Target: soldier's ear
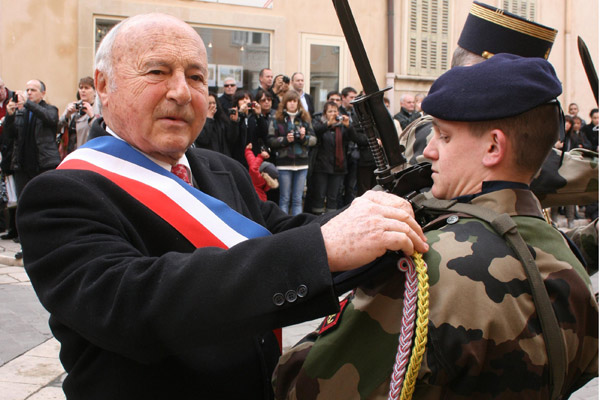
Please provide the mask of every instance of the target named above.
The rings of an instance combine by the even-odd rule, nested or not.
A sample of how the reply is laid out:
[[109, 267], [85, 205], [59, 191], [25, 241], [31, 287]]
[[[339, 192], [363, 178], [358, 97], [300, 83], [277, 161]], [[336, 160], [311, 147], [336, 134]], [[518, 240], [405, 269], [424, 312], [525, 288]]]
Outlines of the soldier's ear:
[[508, 145], [509, 147], [508, 139], [504, 132], [499, 129], [493, 129], [485, 134], [481, 139], [486, 141], [486, 149], [482, 161], [483, 165], [489, 168], [498, 166], [505, 162], [508, 154]]

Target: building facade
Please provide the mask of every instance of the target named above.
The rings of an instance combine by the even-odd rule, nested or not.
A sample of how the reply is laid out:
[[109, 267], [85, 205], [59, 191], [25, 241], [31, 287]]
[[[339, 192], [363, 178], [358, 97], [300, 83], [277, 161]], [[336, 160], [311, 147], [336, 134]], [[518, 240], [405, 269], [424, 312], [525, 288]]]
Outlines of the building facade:
[[[298, 70], [305, 74], [305, 90], [310, 92], [316, 100], [316, 111], [321, 108], [328, 91], [352, 86], [361, 91], [361, 86], [331, 0], [100, 0], [0, 0], [0, 75], [11, 90], [23, 89], [27, 80], [35, 78], [43, 80], [48, 87], [47, 100], [63, 111], [67, 104], [75, 100], [78, 78], [93, 75], [95, 51], [101, 39], [112, 26], [124, 18], [141, 13], [162, 12], [177, 16], [195, 28], [207, 46], [211, 89], [219, 92], [224, 77], [235, 76], [239, 86], [249, 89], [257, 88], [259, 70], [269, 66], [275, 73], [290, 76]], [[399, 94], [426, 92], [435, 78], [450, 67], [450, 59], [471, 5], [472, 0], [349, 0], [361, 36], [380, 87], [393, 87], [388, 93], [394, 112], [399, 111]], [[564, 87], [564, 93], [560, 99], [565, 109], [570, 102], [578, 103], [584, 119], [596, 104], [578, 53], [576, 37], [581, 36], [587, 44], [595, 64], [598, 69], [598, 0], [481, 0], [486, 3], [507, 10], [559, 30], [549, 61], [554, 65]]]

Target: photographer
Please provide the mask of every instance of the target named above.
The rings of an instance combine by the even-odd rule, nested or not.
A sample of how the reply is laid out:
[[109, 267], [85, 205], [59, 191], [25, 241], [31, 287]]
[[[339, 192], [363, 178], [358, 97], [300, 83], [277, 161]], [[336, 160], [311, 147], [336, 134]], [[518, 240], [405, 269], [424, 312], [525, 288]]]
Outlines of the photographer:
[[197, 148], [203, 148], [219, 152], [231, 157], [231, 149], [232, 143], [235, 139], [237, 132], [235, 124], [229, 117], [218, 100], [217, 95], [213, 92], [209, 92], [208, 97], [208, 106], [206, 122], [202, 130], [194, 143]]
[[93, 79], [89, 76], [80, 79], [78, 86], [77, 97], [78, 101], [70, 103], [60, 118], [58, 128], [62, 134], [60, 142], [63, 156], [71, 152], [80, 146], [87, 142], [90, 129], [92, 123], [100, 114], [100, 108], [95, 102], [96, 92]]
[[234, 132], [230, 143], [231, 157], [240, 162], [244, 167], [248, 168], [248, 165], [244, 155], [246, 146], [249, 141], [248, 136], [248, 118], [253, 113], [260, 113], [260, 106], [256, 103], [252, 101], [250, 92], [239, 88], [233, 96], [233, 107], [228, 110], [230, 120], [234, 122]]
[[279, 171], [280, 195], [279, 206], [283, 211], [292, 215], [299, 215], [302, 211], [302, 199], [308, 168], [308, 159], [309, 147], [317, 145], [317, 139], [312, 128], [310, 115], [301, 105], [298, 92], [288, 90], [277, 110], [274, 121], [269, 127], [269, 131], [267, 139], [269, 146], [275, 153], [276, 164]]
[[273, 84], [271, 90], [274, 95], [272, 103], [272, 109], [277, 110], [279, 105], [281, 102], [285, 94], [289, 90], [290, 78], [282, 74], [278, 74], [274, 79]]
[[314, 130], [318, 140], [318, 146], [312, 151], [316, 151], [315, 161], [312, 170], [311, 212], [318, 215], [337, 209], [337, 201], [339, 194], [339, 189], [347, 172], [347, 152], [350, 141], [359, 142], [358, 135], [351, 125], [349, 116], [340, 114], [336, 103], [331, 100], [324, 104], [323, 112], [319, 118], [314, 120]]
[[247, 142], [253, 145], [252, 150], [255, 156], [261, 153], [261, 149], [266, 146], [267, 142], [268, 129], [271, 122], [275, 117], [275, 110], [271, 109], [272, 105], [273, 97], [270, 91], [266, 91], [259, 89], [255, 97], [255, 101], [253, 104], [259, 106], [260, 110], [259, 112], [253, 107], [248, 119], [248, 133]]

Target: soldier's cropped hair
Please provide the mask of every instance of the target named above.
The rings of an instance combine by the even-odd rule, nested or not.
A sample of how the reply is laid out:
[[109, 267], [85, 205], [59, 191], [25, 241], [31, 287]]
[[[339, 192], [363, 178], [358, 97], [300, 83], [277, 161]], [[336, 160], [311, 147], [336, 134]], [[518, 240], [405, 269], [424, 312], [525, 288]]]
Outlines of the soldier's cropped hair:
[[559, 128], [560, 120], [557, 103], [542, 105], [516, 116], [487, 121], [470, 122], [470, 131], [474, 136], [479, 137], [494, 129], [501, 129], [508, 138], [513, 148], [515, 167], [520, 170], [530, 172], [532, 178], [537, 172], [555, 144], [559, 137]]
[[485, 58], [469, 51], [459, 46], [458, 46], [454, 52], [452, 57], [451, 64], [451, 68], [458, 66], [467, 66], [477, 64], [481, 62], [485, 61]]

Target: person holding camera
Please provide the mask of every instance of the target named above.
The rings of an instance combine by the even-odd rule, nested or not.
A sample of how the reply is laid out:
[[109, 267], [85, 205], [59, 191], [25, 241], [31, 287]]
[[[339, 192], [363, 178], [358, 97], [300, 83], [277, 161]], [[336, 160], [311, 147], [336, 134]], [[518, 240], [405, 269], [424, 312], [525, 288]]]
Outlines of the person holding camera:
[[292, 215], [299, 215], [302, 211], [302, 198], [308, 170], [308, 159], [309, 147], [317, 145], [317, 140], [312, 127], [310, 114], [304, 108], [300, 102], [300, 95], [295, 91], [288, 91], [281, 102], [275, 115], [275, 119], [270, 126], [267, 140], [270, 148], [275, 151], [276, 164], [279, 171], [280, 194], [279, 205], [283, 211]]
[[323, 112], [319, 118], [314, 120], [314, 130], [318, 140], [318, 144], [313, 151], [316, 151], [311, 180], [311, 213], [319, 215], [327, 211], [336, 210], [340, 187], [347, 172], [347, 152], [350, 141], [358, 142], [360, 139], [350, 123], [350, 117], [339, 113], [338, 105], [333, 101], [329, 101], [324, 105]]
[[259, 106], [261, 112], [256, 112], [254, 105], [248, 119], [248, 131], [247, 142], [253, 145], [252, 150], [255, 156], [256, 155], [260, 154], [264, 148], [266, 148], [269, 125], [275, 117], [275, 111], [271, 108], [273, 97], [271, 92], [259, 88], [252, 104]]
[[65, 155], [71, 152], [82, 145], [87, 142], [92, 122], [100, 115], [100, 109], [98, 105], [95, 101], [96, 93], [93, 78], [88, 76], [80, 79], [78, 86], [77, 97], [78, 101], [70, 103], [65, 110], [59, 120], [58, 129], [62, 132], [61, 149]]
[[281, 102], [285, 94], [289, 89], [290, 79], [287, 75], [280, 74], [275, 76], [271, 90], [274, 95], [272, 103], [272, 109], [277, 110], [279, 105]]
[[238, 161], [248, 169], [248, 165], [245, 156], [245, 148], [249, 141], [248, 128], [248, 122], [250, 115], [260, 113], [260, 106], [252, 100], [251, 94], [248, 90], [238, 89], [233, 96], [233, 107], [228, 110], [230, 120], [234, 122], [234, 132], [230, 143], [231, 157]]
[[198, 136], [194, 142], [196, 147], [216, 151], [231, 157], [231, 147], [236, 135], [234, 123], [228, 116], [218, 99], [217, 94], [213, 92], [209, 92], [208, 97], [208, 106], [206, 123]]
[[[7, 140], [11, 141], [12, 151], [9, 163], [4, 161], [2, 165], [13, 172], [17, 200], [20, 199], [21, 193], [28, 182], [39, 174], [56, 168], [61, 161], [56, 142], [56, 136], [58, 121], [58, 108], [45, 102], [46, 86], [42, 81], [35, 79], [27, 82], [25, 91], [16, 91], [8, 103], [5, 117], [3, 135]], [[18, 229], [9, 232], [2, 239], [10, 239], [19, 240]]]

